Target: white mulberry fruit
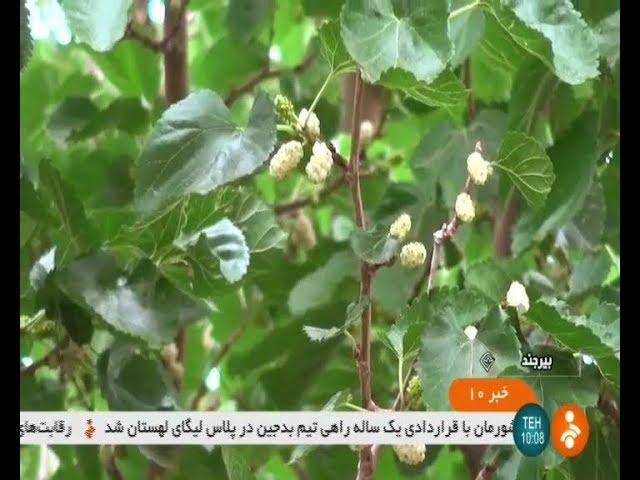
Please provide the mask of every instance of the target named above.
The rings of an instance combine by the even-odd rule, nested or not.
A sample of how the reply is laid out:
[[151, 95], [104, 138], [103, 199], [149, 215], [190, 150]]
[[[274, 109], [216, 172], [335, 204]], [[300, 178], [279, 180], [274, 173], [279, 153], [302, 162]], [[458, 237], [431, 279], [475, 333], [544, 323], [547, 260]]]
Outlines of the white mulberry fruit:
[[520, 283], [514, 280], [511, 284], [506, 296], [506, 301], [507, 305], [511, 307], [515, 307], [519, 313], [526, 313], [529, 309], [529, 299], [524, 286]]
[[464, 331], [465, 334], [470, 341], [474, 341], [476, 337], [478, 332], [477, 328], [475, 326], [469, 325], [471, 326], [466, 327]]
[[467, 159], [467, 170], [473, 182], [477, 185], [484, 185], [491, 174], [493, 170], [491, 164], [485, 160], [479, 152], [472, 152]]
[[403, 463], [410, 465], [417, 465], [424, 461], [426, 452], [426, 446], [423, 444], [415, 444], [413, 445], [394, 445], [393, 448], [399, 460]]
[[374, 125], [368, 120], [366, 120], [361, 123], [360, 130], [360, 144], [364, 146], [370, 143], [373, 138], [374, 134]]
[[456, 215], [461, 221], [465, 222], [469, 222], [473, 220], [475, 216], [475, 208], [472, 200], [469, 194], [464, 192], [460, 193], [456, 199], [455, 206], [455, 211]]
[[298, 141], [290, 141], [283, 144], [272, 158], [270, 162], [269, 170], [271, 175], [277, 179], [282, 179], [292, 170], [296, 167], [302, 158], [303, 154], [303, 149], [302, 144]]
[[333, 164], [333, 161], [331, 152], [325, 144], [320, 142], [316, 142], [313, 147], [313, 152], [309, 161], [306, 166], [305, 170], [310, 180], [315, 183], [321, 183], [327, 178]]
[[298, 127], [302, 132], [306, 133], [306, 135], [312, 142], [318, 139], [320, 135], [320, 122], [318, 117], [314, 112], [310, 112], [304, 107], [300, 112], [298, 116]]
[[409, 232], [411, 228], [411, 219], [409, 215], [405, 213], [403, 213], [394, 221], [390, 227], [389, 231], [389, 235], [394, 238], [400, 240], [404, 239]]
[[424, 263], [426, 259], [426, 248], [422, 243], [418, 242], [412, 242], [403, 246], [400, 253], [400, 260], [402, 265], [406, 267], [412, 268], [416, 268]]

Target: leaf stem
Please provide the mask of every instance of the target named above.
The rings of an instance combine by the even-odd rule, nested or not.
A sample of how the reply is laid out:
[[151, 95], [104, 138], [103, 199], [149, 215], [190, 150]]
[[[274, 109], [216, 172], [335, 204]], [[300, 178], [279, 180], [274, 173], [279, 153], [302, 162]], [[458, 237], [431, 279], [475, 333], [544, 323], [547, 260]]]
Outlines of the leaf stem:
[[482, 3], [481, 1], [477, 0], [472, 3], [466, 5], [455, 10], [451, 12], [450, 13], [448, 18], [450, 20], [466, 12], [474, 9]]
[[307, 116], [304, 123], [303, 128], [306, 128], [307, 123], [319, 100], [324, 92], [330, 81], [333, 77], [333, 71], [331, 71], [320, 88], [310, 106], [309, 107]]

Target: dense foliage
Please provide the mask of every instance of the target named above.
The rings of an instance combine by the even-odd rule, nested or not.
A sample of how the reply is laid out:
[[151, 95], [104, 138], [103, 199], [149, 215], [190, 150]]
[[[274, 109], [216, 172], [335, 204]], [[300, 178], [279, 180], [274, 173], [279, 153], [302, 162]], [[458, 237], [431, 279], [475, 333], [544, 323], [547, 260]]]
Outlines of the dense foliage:
[[[592, 427], [589, 447], [577, 460], [565, 460], [549, 448], [541, 457], [525, 458], [513, 448], [475, 449], [427, 447], [424, 461], [407, 466], [414, 452], [388, 448], [171, 447], [25, 447], [20, 450], [21, 478], [90, 479], [354, 479], [374, 457], [374, 479], [470, 479], [479, 474], [498, 480], [619, 478], [619, 390], [620, 386], [619, 249], [619, 2], [612, 0], [213, 0], [169, 1], [165, 12], [187, 28], [154, 24], [143, 0], [45, 0], [21, 3], [20, 33], [20, 300], [21, 410], [271, 410], [381, 408], [449, 410], [448, 386], [456, 377], [524, 375], [549, 413], [567, 401], [585, 406]], [[62, 11], [73, 41], [65, 45], [32, 36], [35, 8]], [[175, 48], [185, 48], [189, 83], [183, 99], [169, 106], [164, 92], [174, 72]], [[526, 352], [545, 352], [555, 359], [551, 373], [523, 372], [519, 359]], [[514, 280], [525, 286], [527, 298], [513, 302], [506, 295]], [[497, 362], [487, 374], [477, 359], [488, 348]]]

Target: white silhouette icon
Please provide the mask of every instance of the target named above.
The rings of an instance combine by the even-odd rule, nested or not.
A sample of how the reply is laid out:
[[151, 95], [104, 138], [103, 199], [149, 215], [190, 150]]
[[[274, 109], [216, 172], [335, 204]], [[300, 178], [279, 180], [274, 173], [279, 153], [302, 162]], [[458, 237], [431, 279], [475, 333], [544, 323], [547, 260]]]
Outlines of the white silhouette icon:
[[573, 411], [569, 410], [565, 414], [564, 418], [568, 425], [568, 428], [562, 434], [560, 439], [564, 444], [567, 449], [572, 449], [575, 444], [575, 439], [582, 433], [579, 427], [571, 422], [573, 422], [575, 418], [575, 415]]

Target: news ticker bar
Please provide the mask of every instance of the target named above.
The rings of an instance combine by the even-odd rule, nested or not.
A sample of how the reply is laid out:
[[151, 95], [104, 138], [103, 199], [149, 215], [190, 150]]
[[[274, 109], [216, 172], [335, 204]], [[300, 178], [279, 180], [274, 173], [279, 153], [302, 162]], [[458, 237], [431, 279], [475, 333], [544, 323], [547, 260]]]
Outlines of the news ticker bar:
[[48, 444], [170, 445], [262, 445], [327, 445], [408, 444], [415, 443], [437, 445], [514, 445], [513, 422], [516, 412], [365, 412], [296, 411], [292, 412], [20, 412], [20, 443], [25, 445]]

